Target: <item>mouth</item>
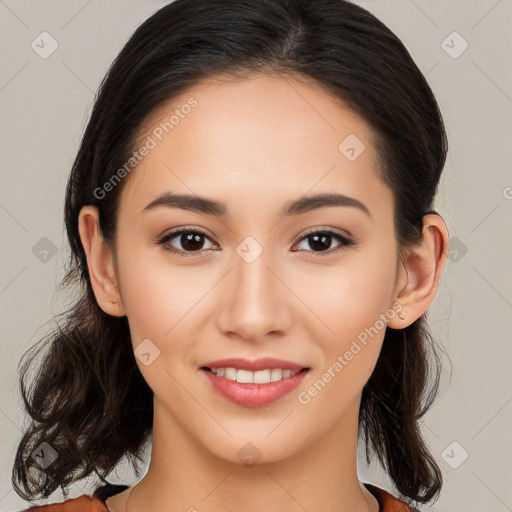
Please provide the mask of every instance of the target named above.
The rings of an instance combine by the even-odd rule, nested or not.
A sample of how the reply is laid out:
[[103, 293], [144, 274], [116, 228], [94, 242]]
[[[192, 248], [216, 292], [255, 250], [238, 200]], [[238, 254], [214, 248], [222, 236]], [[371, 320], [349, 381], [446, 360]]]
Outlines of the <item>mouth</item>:
[[309, 371], [309, 367], [303, 368], [297, 371], [293, 371], [289, 369], [275, 368], [271, 368], [255, 371], [248, 370], [231, 367], [221, 367], [217, 368], [201, 367], [201, 370], [209, 372], [218, 377], [222, 377], [230, 381], [246, 384], [268, 384], [272, 382], [277, 382], [292, 377], [296, 374]]
[[255, 408], [269, 405], [283, 398], [297, 388], [311, 369], [291, 362], [267, 358], [254, 361], [236, 359], [224, 360], [210, 363], [199, 368], [200, 372], [205, 378], [211, 389], [227, 400], [240, 406]]

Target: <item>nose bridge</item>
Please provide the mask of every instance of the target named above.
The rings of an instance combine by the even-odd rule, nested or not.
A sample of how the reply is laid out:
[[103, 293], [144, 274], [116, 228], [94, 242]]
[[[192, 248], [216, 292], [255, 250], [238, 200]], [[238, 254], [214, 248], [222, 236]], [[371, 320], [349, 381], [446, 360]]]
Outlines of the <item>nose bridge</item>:
[[246, 339], [257, 339], [272, 331], [281, 331], [289, 325], [285, 320], [290, 314], [286, 304], [285, 287], [276, 276], [275, 264], [271, 251], [266, 251], [253, 240], [245, 240], [238, 247], [233, 257], [233, 268], [226, 280], [223, 292], [225, 294], [218, 320], [220, 329], [226, 333], [230, 332], [235, 333]]

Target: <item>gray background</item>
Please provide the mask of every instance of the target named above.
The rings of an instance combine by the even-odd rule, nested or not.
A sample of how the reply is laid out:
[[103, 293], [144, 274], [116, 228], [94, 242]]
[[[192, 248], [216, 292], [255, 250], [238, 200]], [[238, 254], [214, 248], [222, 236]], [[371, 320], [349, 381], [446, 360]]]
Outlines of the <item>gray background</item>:
[[[370, 0], [358, 2], [382, 19], [402, 40], [429, 81], [442, 109], [448, 132], [450, 150], [436, 205], [448, 224], [451, 238], [451, 251], [439, 293], [428, 315], [433, 333], [444, 345], [453, 365], [451, 381], [448, 361], [443, 374], [442, 395], [425, 418], [423, 432], [444, 473], [445, 485], [441, 497], [431, 511], [512, 511], [512, 447], [511, 436], [512, 402], [511, 369], [512, 257], [512, 172], [512, 72], [510, 64], [511, 46], [512, 0]], [[62, 216], [65, 182], [93, 102], [94, 93], [108, 67], [130, 34], [143, 20], [167, 2], [152, 0], [68, 0], [56, 1], [0, 0], [0, 27], [2, 35], [0, 89], [2, 159], [0, 198], [0, 225], [2, 244], [0, 279], [2, 390], [0, 416], [2, 443], [0, 467], [0, 511], [18, 510], [26, 506], [9, 484], [12, 464], [24, 419], [18, 389], [16, 367], [24, 351], [45, 332], [49, 319], [62, 310], [67, 298], [56, 292], [68, 254]], [[375, 467], [365, 468], [361, 457], [360, 478], [393, 490], [384, 474]], [[39, 52], [51, 50], [51, 39], [39, 35], [46, 30], [58, 44], [57, 50], [45, 59], [31, 47], [33, 40]], [[122, 465], [111, 479], [133, 483], [133, 475]], [[71, 496], [91, 491], [92, 480], [74, 487]], [[62, 496], [55, 492], [50, 501], [62, 501]]]

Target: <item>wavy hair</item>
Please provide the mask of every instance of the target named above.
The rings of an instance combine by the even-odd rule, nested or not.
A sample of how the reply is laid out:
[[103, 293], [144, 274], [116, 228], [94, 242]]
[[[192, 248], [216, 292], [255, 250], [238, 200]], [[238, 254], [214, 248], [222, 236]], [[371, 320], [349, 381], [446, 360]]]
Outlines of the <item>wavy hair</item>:
[[[31, 500], [50, 495], [60, 486], [65, 495], [69, 485], [95, 472], [103, 480], [126, 455], [137, 472], [142, 452], [152, 433], [153, 393], [137, 368], [126, 317], [109, 317], [96, 303], [78, 230], [78, 215], [84, 205], [94, 205], [99, 209], [101, 234], [109, 243], [115, 240], [118, 204], [123, 182], [102, 199], [96, 193], [130, 157], [136, 147], [144, 120], [160, 105], [201, 81], [226, 73], [247, 78], [256, 73], [282, 73], [319, 84], [364, 119], [372, 129], [380, 160], [380, 176], [393, 192], [396, 243], [402, 257], [406, 248], [421, 241], [423, 217], [432, 210], [448, 147], [443, 120], [432, 91], [404, 45], [389, 28], [368, 11], [345, 0], [177, 0], [161, 8], [138, 27], [117, 56], [100, 85], [91, 114], [70, 173], [65, 196], [65, 223], [71, 254], [61, 286], [78, 289], [78, 298], [68, 310], [57, 317], [57, 327], [23, 355], [20, 373], [20, 391], [30, 420], [17, 449], [12, 474], [13, 487], [21, 497]], [[441, 366], [439, 352], [424, 315], [402, 330], [387, 329], [377, 364], [362, 393], [359, 421], [360, 434], [364, 435], [367, 461], [375, 454], [403, 498], [424, 504], [439, 496], [443, 477], [421, 434], [419, 420], [431, 406], [438, 391]], [[30, 454], [45, 440], [60, 454], [53, 463], [43, 470]], [[31, 385], [27, 385], [29, 367], [37, 361], [38, 368]], [[35, 357], [45, 348], [41, 361]]]

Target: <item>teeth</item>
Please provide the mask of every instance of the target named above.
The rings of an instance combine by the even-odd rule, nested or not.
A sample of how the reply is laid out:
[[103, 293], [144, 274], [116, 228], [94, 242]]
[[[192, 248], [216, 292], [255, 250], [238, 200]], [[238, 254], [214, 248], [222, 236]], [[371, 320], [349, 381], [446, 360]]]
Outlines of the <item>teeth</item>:
[[235, 368], [226, 368], [224, 377], [230, 380], [234, 380], [233, 381], [237, 379], [237, 372]]
[[241, 383], [253, 383], [264, 384], [281, 380], [293, 376], [296, 372], [290, 370], [274, 369], [267, 369], [254, 372], [246, 370], [231, 368], [221, 368], [215, 369], [210, 369], [212, 373], [220, 377], [224, 377], [229, 380]]

